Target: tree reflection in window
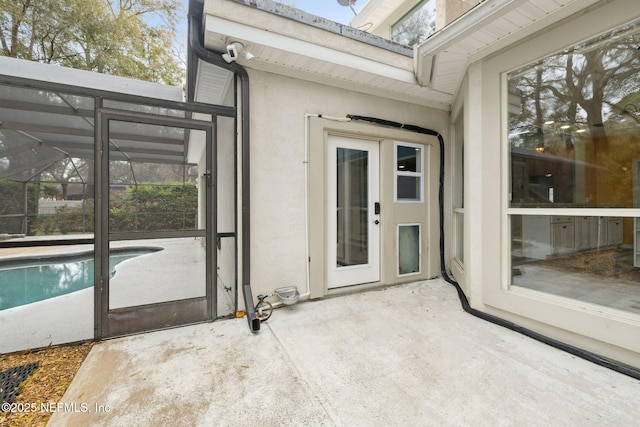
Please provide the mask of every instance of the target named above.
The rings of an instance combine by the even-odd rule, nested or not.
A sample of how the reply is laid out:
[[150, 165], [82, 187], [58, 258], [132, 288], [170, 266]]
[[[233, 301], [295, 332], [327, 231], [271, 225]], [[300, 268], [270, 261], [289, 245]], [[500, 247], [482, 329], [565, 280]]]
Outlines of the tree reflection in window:
[[592, 207], [633, 207], [632, 159], [640, 157], [640, 23], [636, 22], [512, 72], [508, 75], [509, 97], [509, 140], [511, 152], [512, 206], [543, 205], [566, 205]]
[[400, 19], [397, 23], [392, 26], [391, 36], [391, 40], [408, 46], [412, 46], [423, 41], [435, 32], [435, 0], [425, 0], [420, 3]]

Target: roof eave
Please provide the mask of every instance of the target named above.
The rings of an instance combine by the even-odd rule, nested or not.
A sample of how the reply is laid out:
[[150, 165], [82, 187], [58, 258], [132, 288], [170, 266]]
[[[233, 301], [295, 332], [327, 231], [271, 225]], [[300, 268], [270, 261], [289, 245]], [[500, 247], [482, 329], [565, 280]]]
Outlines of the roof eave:
[[[414, 62], [416, 77], [420, 84], [455, 96], [470, 64], [484, 58], [533, 35], [545, 28], [555, 24], [598, 3], [598, 0], [574, 0], [565, 2], [538, 19], [530, 19], [528, 23], [514, 30], [488, 37], [486, 33], [482, 36], [483, 44], [479, 47], [464, 42], [472, 38], [479, 39], [478, 34], [511, 13], [521, 13], [526, 16], [525, 10], [533, 5], [530, 0], [488, 0], [481, 3], [414, 48]], [[444, 76], [448, 77], [446, 83], [442, 82]]]
[[247, 7], [243, 0], [227, 0], [214, 7], [205, 8], [204, 44], [207, 49], [218, 52], [224, 52], [228, 44], [235, 41], [242, 43], [245, 50], [251, 52], [255, 59], [249, 62], [240, 55], [237, 62], [245, 68], [266, 71], [352, 90], [444, 110], [450, 109], [450, 97], [420, 86], [415, 77], [412, 57], [314, 26], [309, 26], [302, 22], [279, 16], [272, 18], [265, 15], [268, 11]]

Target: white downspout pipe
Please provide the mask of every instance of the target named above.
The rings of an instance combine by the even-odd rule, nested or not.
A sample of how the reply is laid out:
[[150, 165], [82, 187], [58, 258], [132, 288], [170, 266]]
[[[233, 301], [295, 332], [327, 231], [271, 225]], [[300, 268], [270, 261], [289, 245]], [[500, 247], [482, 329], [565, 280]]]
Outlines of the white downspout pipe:
[[[310, 135], [310, 119], [315, 117], [330, 120], [342, 122], [348, 122], [352, 120], [347, 117], [326, 116], [321, 114], [311, 113], [305, 113], [304, 118], [304, 155], [303, 159], [304, 173], [304, 216], [305, 238], [305, 273], [306, 291], [300, 294], [299, 298], [307, 300], [310, 295], [310, 268], [309, 257], [310, 253], [309, 210], [309, 157]], [[272, 302], [274, 308], [284, 305], [282, 301]]]

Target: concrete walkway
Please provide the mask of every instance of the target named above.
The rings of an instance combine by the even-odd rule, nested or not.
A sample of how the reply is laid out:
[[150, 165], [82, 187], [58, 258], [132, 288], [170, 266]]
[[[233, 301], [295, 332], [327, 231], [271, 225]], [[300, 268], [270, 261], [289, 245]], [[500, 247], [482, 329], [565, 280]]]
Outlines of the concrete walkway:
[[640, 423], [640, 381], [598, 366], [462, 312], [454, 289], [440, 279], [305, 303], [278, 309], [257, 335], [250, 332], [245, 319], [227, 320], [124, 338], [96, 344], [62, 400], [68, 407], [52, 416], [49, 426], [285, 426], [332, 425], [345, 426], [429, 425], [438, 426], [632, 426]]

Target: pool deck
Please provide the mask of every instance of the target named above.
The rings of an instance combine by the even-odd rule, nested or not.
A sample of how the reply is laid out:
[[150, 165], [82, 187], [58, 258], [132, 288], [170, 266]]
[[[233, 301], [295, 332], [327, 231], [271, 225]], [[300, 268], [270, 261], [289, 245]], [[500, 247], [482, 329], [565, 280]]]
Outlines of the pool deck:
[[[204, 251], [200, 241], [192, 238], [176, 239], [159, 239], [115, 242], [112, 247], [159, 247], [163, 250], [131, 259], [119, 264], [116, 269], [116, 274], [111, 280], [110, 309], [205, 295]], [[16, 307], [0, 310], [0, 353], [4, 353], [90, 339], [94, 338], [94, 287]], [[94, 250], [92, 244], [48, 247], [0, 249], [2, 260], [51, 255], [61, 256]], [[218, 316], [233, 315], [235, 308], [229, 295], [218, 287]]]
[[[69, 410], [54, 413], [48, 426], [256, 426], [371, 426], [404, 425], [463, 426], [637, 426], [640, 419], [640, 382], [462, 312], [455, 289], [439, 279], [297, 304], [276, 310], [257, 335], [250, 332], [245, 319], [226, 320], [111, 340], [95, 345], [62, 400]], [[72, 412], [85, 403], [88, 412]]]

